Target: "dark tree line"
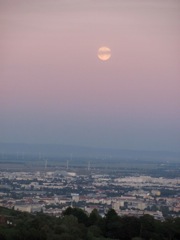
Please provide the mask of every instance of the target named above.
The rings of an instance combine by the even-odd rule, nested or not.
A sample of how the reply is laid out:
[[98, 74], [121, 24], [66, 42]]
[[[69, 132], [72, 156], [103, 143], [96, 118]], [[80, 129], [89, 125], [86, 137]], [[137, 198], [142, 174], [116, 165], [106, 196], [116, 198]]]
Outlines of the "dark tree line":
[[[78, 208], [74, 208], [68, 207], [63, 213], [62, 217], [57, 218], [48, 216], [42, 213], [34, 215], [26, 213], [22, 213], [17, 211], [0, 208], [0, 240], [108, 240], [114, 239], [119, 240], [180, 240], [180, 218], [172, 219], [168, 219], [163, 222], [156, 220], [151, 215], [145, 215], [139, 218], [126, 216], [122, 217], [118, 216], [116, 212], [112, 209], [109, 210], [104, 217], [101, 217], [96, 209], [93, 210], [89, 216], [85, 211]], [[7, 225], [7, 221], [3, 223], [2, 218], [9, 219]]]

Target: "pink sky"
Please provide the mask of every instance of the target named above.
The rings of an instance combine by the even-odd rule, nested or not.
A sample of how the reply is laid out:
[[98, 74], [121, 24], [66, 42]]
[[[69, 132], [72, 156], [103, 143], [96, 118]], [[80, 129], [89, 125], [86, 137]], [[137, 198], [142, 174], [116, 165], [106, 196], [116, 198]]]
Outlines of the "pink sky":
[[[19, 0], [10, 1], [0, 0], [0, 106], [1, 110], [0, 127], [0, 142], [55, 143], [122, 148], [135, 149], [173, 150], [178, 151], [180, 140], [180, 18], [180, 2], [175, 0], [129, 0], [111, 1], [101, 0], [97, 1], [71, 0], [52, 1], [48, 0], [27, 1]], [[97, 58], [98, 48], [105, 45], [111, 48], [112, 54], [110, 60], [103, 62]]]

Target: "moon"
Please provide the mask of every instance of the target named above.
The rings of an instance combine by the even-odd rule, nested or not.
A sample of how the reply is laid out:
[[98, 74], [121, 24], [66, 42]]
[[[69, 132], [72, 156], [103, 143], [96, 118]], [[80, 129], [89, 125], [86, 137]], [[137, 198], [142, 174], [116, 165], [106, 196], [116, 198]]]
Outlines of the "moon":
[[106, 60], [110, 59], [111, 55], [111, 49], [109, 47], [103, 46], [98, 49], [98, 54], [97, 55], [99, 59], [103, 61], [108, 61]]

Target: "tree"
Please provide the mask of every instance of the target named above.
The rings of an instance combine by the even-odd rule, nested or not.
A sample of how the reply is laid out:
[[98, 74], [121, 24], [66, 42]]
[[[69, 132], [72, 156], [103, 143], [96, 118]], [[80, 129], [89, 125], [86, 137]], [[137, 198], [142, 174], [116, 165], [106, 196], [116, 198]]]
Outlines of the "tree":
[[148, 240], [149, 239], [152, 237], [153, 233], [155, 230], [155, 221], [153, 217], [149, 215], [145, 214], [147, 215], [142, 216], [140, 219], [140, 237], [141, 237]]
[[74, 240], [80, 239], [81, 238], [85, 236], [86, 232], [85, 226], [82, 224], [78, 223], [78, 219], [74, 216], [72, 215], [68, 215], [63, 218], [62, 223], [60, 226], [61, 230], [61, 234], [60, 236], [64, 235], [65, 233], [69, 235]]
[[99, 222], [102, 218], [99, 214], [97, 210], [98, 209], [93, 209], [93, 210], [90, 214], [89, 216], [88, 223], [89, 226], [98, 224]]
[[120, 236], [122, 240], [130, 240], [134, 237], [135, 237], [139, 236], [140, 230], [140, 220], [135, 217], [129, 216], [125, 216], [121, 218], [120, 219], [121, 225], [121, 229]]
[[176, 219], [169, 218], [168, 220], [167, 218], [164, 224], [165, 228], [164, 231], [167, 236], [168, 236], [168, 240], [180, 239], [180, 218], [176, 218]]
[[117, 214], [114, 209], [111, 209], [106, 213], [105, 218], [105, 236], [111, 238], [116, 239], [117, 237], [118, 239], [120, 235], [120, 231], [121, 227], [120, 223], [119, 219], [120, 220]]
[[82, 209], [78, 208], [74, 208], [68, 207], [63, 213], [64, 217], [66, 215], [71, 215], [75, 216], [78, 220], [79, 223], [82, 223], [86, 225], [87, 227], [88, 223], [88, 217], [86, 213]]

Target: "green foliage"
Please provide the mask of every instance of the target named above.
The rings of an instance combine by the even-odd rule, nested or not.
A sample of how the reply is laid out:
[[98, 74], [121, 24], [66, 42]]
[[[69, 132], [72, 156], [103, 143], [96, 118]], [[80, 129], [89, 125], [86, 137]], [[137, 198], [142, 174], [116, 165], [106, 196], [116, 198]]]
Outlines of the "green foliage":
[[98, 237], [102, 236], [102, 232], [100, 228], [100, 227], [97, 226], [97, 225], [93, 225], [88, 228], [88, 232], [91, 233], [92, 236], [94, 237]]
[[90, 214], [88, 220], [88, 224], [89, 226], [97, 224], [101, 221], [102, 218], [99, 214], [97, 210], [98, 209], [94, 209]]
[[123, 216], [125, 217], [119, 217], [114, 210], [110, 209], [106, 214], [104, 218], [100, 216], [97, 210], [93, 210], [89, 216], [81, 209], [75, 208], [69, 208], [64, 211], [62, 218], [51, 217], [41, 213], [36, 215], [18, 212], [13, 210], [5, 209], [0, 208], [1, 214], [2, 217], [11, 219], [12, 223], [10, 226], [5, 222], [0, 225], [0, 240], [110, 240], [114, 239], [119, 240], [176, 240], [180, 239], [180, 218], [172, 219], [168, 219], [163, 222], [156, 220], [151, 216], [145, 215], [139, 218]]
[[121, 234], [120, 232], [121, 238], [123, 240], [129, 240], [127, 239], [131, 240], [132, 238], [140, 235], [140, 220], [134, 217], [129, 217], [125, 216], [120, 219], [121, 227]]
[[119, 239], [121, 228], [120, 219], [114, 209], [110, 209], [106, 214], [105, 221], [105, 236], [113, 239]]
[[82, 209], [78, 208], [74, 208], [68, 207], [63, 213], [64, 217], [66, 215], [71, 215], [75, 216], [78, 220], [79, 223], [82, 223], [86, 225], [87, 227], [88, 223], [88, 217], [87, 215]]

